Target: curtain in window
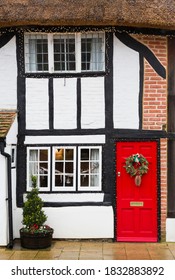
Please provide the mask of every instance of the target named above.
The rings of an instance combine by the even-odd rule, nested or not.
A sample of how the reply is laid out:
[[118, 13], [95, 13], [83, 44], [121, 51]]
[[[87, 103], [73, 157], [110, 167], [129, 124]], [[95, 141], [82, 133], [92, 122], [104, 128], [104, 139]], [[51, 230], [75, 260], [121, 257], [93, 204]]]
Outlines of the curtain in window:
[[99, 184], [99, 150], [97, 149], [91, 149], [90, 162], [90, 184], [93, 188], [93, 186], [98, 186]]
[[37, 63], [36, 58], [36, 39], [29, 39], [29, 71], [34, 72], [37, 70], [36, 67]]
[[91, 45], [90, 62], [90, 70], [94, 71], [98, 71], [103, 70], [102, 67], [103, 67], [102, 64], [103, 59], [102, 56], [102, 39], [100, 38], [92, 38], [91, 41]]
[[29, 159], [29, 184], [30, 188], [32, 185], [32, 181], [31, 179], [34, 174], [35, 176], [38, 175], [38, 150], [30, 150]]

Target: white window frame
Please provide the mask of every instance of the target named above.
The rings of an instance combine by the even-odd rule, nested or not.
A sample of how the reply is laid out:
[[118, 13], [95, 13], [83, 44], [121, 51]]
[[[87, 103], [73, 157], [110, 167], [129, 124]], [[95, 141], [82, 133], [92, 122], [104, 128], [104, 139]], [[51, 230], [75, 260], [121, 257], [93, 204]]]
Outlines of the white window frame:
[[[78, 191], [101, 191], [102, 189], [102, 147], [100, 146], [79, 146], [78, 149]], [[86, 186], [88, 187], [83, 186], [83, 187], [80, 185], [81, 181], [81, 169], [80, 165], [81, 161], [80, 154], [81, 156], [81, 149], [98, 149], [99, 151], [99, 161], [98, 159], [99, 163], [99, 185], [97, 186]]]
[[[73, 146], [69, 146], [57, 145], [59, 146], [47, 147], [35, 147], [29, 146], [31, 147], [27, 147], [27, 191], [31, 191], [32, 187], [30, 187], [29, 182], [30, 182], [29, 165], [29, 159], [30, 151], [32, 150], [36, 150], [38, 151], [43, 150], [47, 150], [48, 152], [48, 173], [47, 177], [48, 181], [48, 186], [46, 187], [40, 187], [39, 184], [39, 176], [37, 176], [37, 186], [40, 192], [46, 192], [51, 191], [51, 187], [50, 182], [51, 177], [49, 176], [52, 176], [52, 191], [55, 192], [55, 191], [60, 192], [66, 192], [77, 191], [77, 193], [81, 191], [82, 192], [88, 192], [101, 191], [102, 189], [102, 146]], [[81, 149], [98, 149], [99, 151], [99, 185], [97, 186], [83, 186], [83, 188], [80, 184], [81, 180], [80, 175], [80, 165], [81, 161], [80, 157], [81, 153]], [[73, 149], [74, 153], [73, 164], [74, 162], [73, 171], [73, 186], [70, 187], [66, 186], [55, 186], [55, 150], [58, 149]], [[51, 148], [52, 150], [52, 163], [51, 160]], [[51, 172], [51, 163], [52, 165], [52, 175]], [[78, 166], [78, 170], [76, 170], [77, 168]], [[76, 186], [77, 184], [77, 188], [76, 190]]]
[[[51, 70], [49, 67], [49, 61], [51, 58], [49, 56], [50, 50], [49, 52], [50, 44], [50, 39], [49, 34], [41, 33], [25, 33], [24, 38], [24, 43], [25, 59], [25, 72], [28, 73], [43, 73], [47, 72], [46, 73]], [[36, 70], [36, 69], [32, 71], [28, 70], [27, 72], [27, 64], [29, 69], [30, 68], [30, 64], [29, 61], [30, 63], [29, 56], [30, 58], [29, 51], [29, 38], [30, 40], [32, 35], [34, 37], [31, 39], [36, 40], [37, 38], [35, 37], [39, 35], [44, 36], [45, 36], [48, 41], [48, 69], [50, 69], [46, 71], [42, 70]], [[35, 54], [36, 56], [36, 53]], [[36, 68], [36, 65], [35, 66]]]
[[50, 170], [50, 147], [27, 147], [27, 191], [31, 191], [32, 187], [31, 188], [29, 184], [30, 180], [29, 167], [29, 158], [30, 150], [39, 150], [37, 151], [43, 150], [47, 150], [48, 152], [48, 174], [47, 178], [48, 180], [47, 185], [49, 186], [45, 187], [40, 187], [39, 184], [39, 176], [37, 176], [37, 186], [40, 192], [41, 191], [50, 191], [50, 175], [51, 177]]
[[[25, 33], [24, 36], [25, 47], [24, 45], [25, 53], [25, 72], [28, 73], [69, 73], [90, 72], [101, 72], [105, 71], [105, 37], [105, 33], [101, 31], [98, 32], [87, 32], [87, 39], [93, 33], [94, 35], [96, 34], [100, 35], [103, 39], [103, 44], [102, 48], [103, 60], [101, 63], [103, 63], [103, 69], [101, 70], [81, 70], [81, 34], [84, 34], [79, 32], [77, 33], [41, 33], [35, 32], [37, 33]], [[75, 70], [55, 71], [54, 70], [54, 46], [53, 48], [54, 35], [70, 35], [68, 34], [76, 36], [75, 37], [75, 61], [76, 67], [75, 65]], [[29, 37], [27, 37], [31, 35], [45, 35], [47, 36], [48, 44], [48, 71], [27, 71], [27, 66], [26, 68], [27, 63], [29, 66], [29, 56], [27, 55], [29, 51], [28, 44]]]
[[[52, 190], [55, 191], [60, 191], [58, 192], [67, 191], [75, 191], [76, 189], [76, 157], [77, 159], [76, 151], [76, 147], [74, 146], [63, 146], [59, 145], [61, 146], [54, 146], [52, 149], [52, 183], [53, 187]], [[55, 186], [55, 150], [58, 149], [73, 149], [74, 153], [73, 164], [74, 162], [73, 171], [73, 186], [70, 187], [66, 186]], [[64, 163], [67, 160], [63, 160]], [[62, 174], [66, 174], [65, 172]]]

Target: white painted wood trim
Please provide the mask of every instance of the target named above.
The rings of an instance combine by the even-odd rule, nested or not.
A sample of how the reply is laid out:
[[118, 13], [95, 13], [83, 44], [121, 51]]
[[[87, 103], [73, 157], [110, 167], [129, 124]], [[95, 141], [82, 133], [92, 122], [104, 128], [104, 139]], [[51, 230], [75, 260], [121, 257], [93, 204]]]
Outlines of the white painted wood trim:
[[[40, 193], [39, 195], [45, 203], [46, 202], [50, 202], [67, 203], [88, 202], [103, 202], [104, 200], [104, 193], [50, 193], [46, 194]], [[26, 194], [24, 194], [24, 199], [26, 198]]]
[[104, 135], [72, 135], [70, 136], [27, 136], [26, 135], [24, 144], [28, 145], [37, 144], [54, 144], [56, 145], [60, 143], [61, 144], [105, 144], [106, 140], [106, 136]]
[[48, 60], [49, 72], [52, 73], [54, 72], [54, 61], [53, 46], [53, 34], [49, 33], [51, 34], [48, 34]]

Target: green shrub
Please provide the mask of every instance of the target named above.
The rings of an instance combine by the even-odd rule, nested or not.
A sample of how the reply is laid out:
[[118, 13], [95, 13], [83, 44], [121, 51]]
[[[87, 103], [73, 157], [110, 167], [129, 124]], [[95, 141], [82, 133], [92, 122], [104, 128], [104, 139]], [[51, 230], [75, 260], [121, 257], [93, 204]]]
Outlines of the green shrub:
[[39, 192], [37, 186], [37, 178], [36, 176], [32, 176], [32, 190], [28, 193], [26, 197], [26, 201], [24, 202], [23, 211], [23, 219], [22, 223], [28, 228], [32, 228], [33, 226], [37, 228], [41, 227], [45, 222], [47, 219], [47, 217], [42, 209], [43, 205], [43, 201], [42, 200], [39, 196]]

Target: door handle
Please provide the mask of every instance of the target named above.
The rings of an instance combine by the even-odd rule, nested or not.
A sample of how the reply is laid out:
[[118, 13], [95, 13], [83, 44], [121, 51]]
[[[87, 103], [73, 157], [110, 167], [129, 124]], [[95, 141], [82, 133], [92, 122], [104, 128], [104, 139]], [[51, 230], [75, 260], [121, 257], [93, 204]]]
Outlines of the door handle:
[[119, 172], [117, 172], [118, 177], [120, 177], [121, 173]]

